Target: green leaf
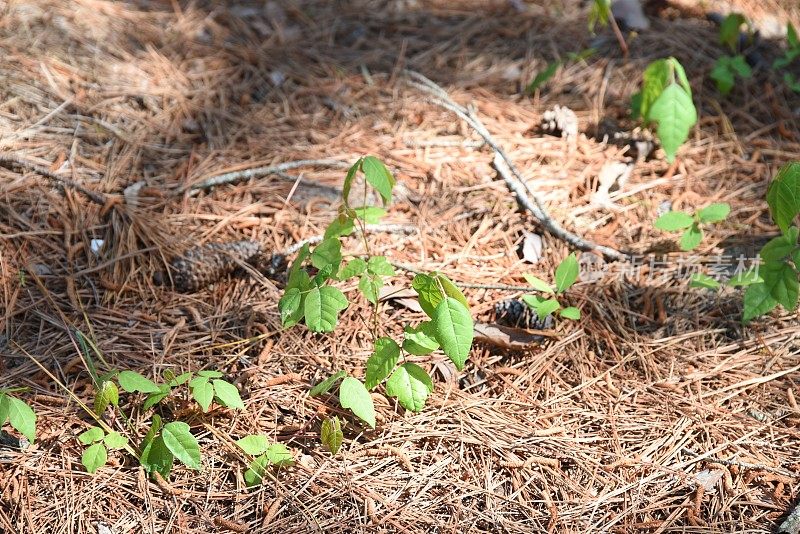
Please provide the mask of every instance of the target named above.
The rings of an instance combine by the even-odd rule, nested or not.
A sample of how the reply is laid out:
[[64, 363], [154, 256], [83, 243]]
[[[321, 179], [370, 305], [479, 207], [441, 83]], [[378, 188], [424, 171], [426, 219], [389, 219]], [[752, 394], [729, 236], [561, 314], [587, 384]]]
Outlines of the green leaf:
[[113, 431], [104, 437], [103, 441], [108, 448], [113, 450], [116, 449], [121, 449], [125, 447], [128, 443], [128, 439], [120, 434], [119, 432]]
[[243, 410], [245, 407], [241, 399], [238, 389], [232, 384], [226, 381], [219, 379], [215, 379], [213, 382], [215, 396], [222, 405], [229, 408]]
[[631, 120], [637, 120], [642, 118], [642, 112], [643, 96], [641, 90], [631, 95], [630, 105], [631, 109]]
[[417, 293], [419, 297], [418, 301], [424, 312], [431, 318], [434, 311], [443, 298], [442, 293], [434, 277], [424, 274], [417, 274], [412, 281], [412, 287]]
[[146, 435], [142, 441], [139, 448], [143, 451], [149, 446], [151, 445], [157, 433], [161, 430], [162, 426], [162, 421], [161, 417], [157, 414], [153, 414], [152, 422], [151, 426]]
[[81, 460], [82, 463], [88, 472], [93, 474], [101, 467], [105, 465], [107, 461], [107, 451], [105, 446], [101, 443], [95, 443], [87, 448], [82, 455]]
[[104, 438], [105, 434], [104, 430], [100, 427], [94, 426], [85, 431], [78, 435], [78, 439], [83, 445], [88, 445], [101, 440]]
[[344, 181], [342, 189], [342, 194], [343, 202], [347, 207], [349, 204], [349, 196], [351, 189], [353, 180], [356, 174], [361, 167], [364, 158], [359, 158], [350, 168], [347, 173]]
[[8, 412], [8, 419], [11, 426], [21, 433], [32, 443], [34, 442], [36, 427], [36, 422], [37, 418], [31, 407], [21, 400], [13, 397], [8, 396], [6, 401]]
[[726, 55], [717, 59], [713, 68], [710, 73], [710, 77], [714, 80], [717, 90], [723, 95], [729, 95], [735, 84], [735, 76]]
[[254, 459], [251, 463], [248, 470], [244, 474], [245, 481], [248, 487], [251, 487], [260, 484], [269, 464], [269, 459], [263, 455]]
[[547, 283], [539, 278], [532, 275], [525, 273], [523, 276], [528, 284], [535, 290], [553, 294], [554, 292], [551, 286]]
[[348, 235], [353, 232], [355, 227], [353, 219], [349, 217], [344, 213], [340, 213], [327, 227], [324, 234], [324, 239], [335, 238]]
[[334, 270], [335, 266], [333, 264], [329, 264], [324, 267], [320, 269], [313, 279], [314, 286], [321, 287], [328, 280], [334, 275]]
[[588, 17], [588, 28], [590, 33], [594, 34], [595, 27], [598, 23], [602, 26], [607, 26], [612, 15], [610, 7], [610, 0], [593, 0]]
[[523, 295], [521, 298], [524, 302], [536, 312], [540, 321], [543, 321], [550, 314], [556, 312], [561, 306], [557, 299], [547, 299], [534, 295]]
[[249, 435], [236, 441], [236, 444], [246, 453], [252, 456], [258, 456], [264, 453], [268, 448], [270, 444], [266, 437], [262, 435]]
[[100, 386], [94, 401], [94, 410], [97, 415], [101, 415], [106, 410], [109, 405], [118, 406], [119, 400], [119, 392], [115, 383], [110, 380], [105, 380], [100, 383]]
[[342, 382], [339, 391], [339, 398], [342, 408], [349, 409], [358, 417], [365, 422], [372, 428], [375, 429], [375, 413], [373, 400], [365, 386], [358, 380], [352, 377], [346, 377]]
[[314, 397], [328, 392], [335, 383], [337, 381], [342, 378], [346, 376], [346, 372], [341, 370], [319, 383], [315, 386], [309, 391], [309, 396]]
[[[800, 93], [800, 78], [796, 79], [794, 77], [791, 73], [787, 72], [784, 75], [783, 79], [789, 89], [796, 93]], [[798, 50], [798, 55], [800, 55], [800, 50]]]
[[710, 289], [717, 289], [720, 287], [720, 283], [715, 279], [707, 275], [700, 273], [696, 273], [691, 276], [690, 281], [690, 287], [696, 287]]
[[197, 372], [197, 375], [208, 378], [221, 378], [223, 375], [223, 373], [219, 371], [213, 370], [202, 370]]
[[199, 445], [195, 437], [191, 434], [189, 425], [181, 421], [174, 421], [164, 425], [161, 434], [165, 445], [174, 456], [185, 465], [191, 469], [199, 470], [201, 466], [201, 457]]
[[778, 262], [791, 255], [797, 247], [798, 228], [793, 226], [788, 229], [786, 233], [772, 239], [764, 245], [759, 253], [760, 257], [766, 262]]
[[546, 68], [536, 74], [536, 75], [526, 87], [524, 92], [527, 94], [532, 94], [543, 84], [553, 77], [561, 64], [561, 61], [555, 61], [548, 64]]
[[375, 206], [356, 207], [353, 210], [358, 218], [362, 220], [367, 224], [378, 224], [382, 218], [386, 215], [387, 211], [386, 209]]
[[189, 384], [192, 396], [198, 403], [204, 412], [208, 412], [214, 396], [214, 388], [210, 383], [208, 377], [199, 376], [193, 379]]
[[288, 282], [287, 289], [290, 287], [296, 287], [291, 283], [295, 277], [300, 271], [303, 263], [310, 255], [310, 248], [308, 243], [305, 243], [298, 252], [297, 256], [293, 262], [289, 270]]
[[574, 320], [580, 320], [581, 316], [581, 313], [579, 309], [575, 307], [567, 307], [559, 311], [560, 316], [567, 319]]
[[420, 411], [425, 405], [427, 397], [433, 390], [433, 384], [429, 376], [426, 371], [417, 365], [412, 363], [405, 363], [395, 370], [395, 371], [387, 382], [386, 389], [388, 395], [397, 398], [399, 403], [408, 410], [415, 412]]
[[374, 351], [367, 361], [366, 368], [365, 387], [369, 390], [373, 389], [383, 381], [389, 375], [396, 365], [400, 355], [400, 347], [393, 339], [386, 337], [381, 337], [375, 341]]
[[323, 240], [314, 250], [311, 255], [311, 262], [313, 266], [321, 270], [330, 264], [332, 267], [332, 275], [336, 273], [342, 260], [341, 247], [341, 243], [338, 238], [329, 238]]
[[192, 377], [192, 372], [185, 372], [173, 378], [167, 378], [169, 381], [168, 385], [170, 388], [178, 386], [183, 384], [189, 381]]
[[557, 293], [562, 293], [571, 287], [575, 282], [579, 274], [579, 265], [574, 253], [572, 253], [560, 262], [556, 270], [555, 275], [555, 284]]
[[660, 216], [654, 223], [655, 228], [665, 231], [678, 231], [690, 227], [694, 222], [694, 218], [689, 214], [679, 211], [670, 211]]
[[433, 329], [433, 325], [431, 321], [426, 321], [415, 327], [406, 326], [404, 329], [404, 338], [402, 348], [410, 354], [420, 356], [429, 354], [439, 348], [439, 343], [436, 341]]
[[169, 477], [169, 472], [172, 471], [172, 463], [175, 458], [167, 447], [162, 436], [158, 436], [149, 443], [142, 450], [142, 454], [139, 461], [148, 473], [156, 472], [165, 478]]
[[10, 407], [9, 397], [4, 393], [0, 391], [0, 428], [7, 421]]
[[679, 147], [687, 140], [690, 129], [697, 122], [697, 114], [691, 96], [678, 84], [673, 83], [666, 87], [650, 108], [649, 119], [658, 123], [658, 136], [669, 162], [673, 161]]
[[156, 393], [148, 395], [143, 404], [142, 409], [146, 411], [147, 410], [159, 403], [168, 396], [171, 390], [168, 385], [163, 385], [160, 393]]
[[339, 312], [347, 307], [348, 303], [347, 299], [339, 289], [331, 286], [324, 286], [319, 288], [314, 288], [310, 290], [305, 299], [304, 310], [306, 324], [311, 331], [318, 332], [330, 332], [334, 329], [338, 319]]
[[432, 274], [434, 275], [436, 281], [441, 284], [443, 290], [445, 295], [453, 298], [460, 302], [465, 308], [470, 309], [467, 299], [457, 286], [446, 276], [438, 271], [434, 271]]
[[641, 93], [640, 113], [645, 121], [650, 121], [650, 109], [653, 104], [662, 93], [670, 81], [672, 69], [666, 59], [660, 59], [649, 64], [643, 74], [643, 81]]
[[774, 263], [766, 263], [760, 268], [760, 273], [764, 280], [764, 285], [772, 297], [787, 310], [794, 310], [797, 305], [798, 299], [798, 280], [797, 273], [794, 267], [784, 262], [776, 262]]
[[432, 320], [434, 335], [444, 352], [454, 364], [458, 370], [462, 369], [469, 355], [473, 339], [473, 322], [468, 309], [460, 302], [454, 298], [448, 296], [437, 305], [433, 313]]
[[740, 78], [750, 78], [752, 75], [752, 70], [750, 66], [743, 55], [739, 54], [730, 59], [730, 66], [731, 70], [735, 72]]
[[337, 278], [342, 281], [347, 280], [355, 276], [358, 276], [365, 272], [368, 264], [361, 258], [355, 258], [348, 262], [339, 272]]
[[769, 186], [767, 193], [767, 200], [773, 219], [785, 235], [791, 223], [800, 211], [800, 162], [790, 162], [783, 166]]
[[791, 49], [800, 48], [800, 38], [798, 38], [798, 34], [795, 28], [791, 22], [787, 22], [787, 43]]
[[381, 276], [369, 272], [365, 272], [361, 276], [359, 283], [359, 289], [368, 301], [373, 304], [377, 304], [380, 290], [383, 285], [383, 280]]
[[384, 202], [384, 204], [388, 204], [391, 200], [392, 190], [395, 184], [395, 179], [381, 161], [373, 156], [368, 156], [363, 159], [362, 168], [367, 182], [378, 191]]
[[713, 203], [706, 207], [701, 209], [697, 213], [697, 217], [701, 223], [714, 223], [722, 221], [726, 219], [730, 212], [730, 205], [727, 203]]
[[738, 13], [730, 13], [723, 21], [720, 26], [719, 35], [719, 40], [720, 44], [726, 45], [734, 52], [737, 48], [741, 26], [747, 22], [744, 16]]
[[334, 416], [324, 420], [321, 426], [320, 438], [323, 443], [333, 455], [336, 455], [343, 442], [343, 433], [341, 428], [341, 424], [338, 417]]
[[303, 309], [301, 308], [302, 298], [301, 289], [294, 287], [285, 292], [278, 303], [278, 307], [280, 314], [282, 326], [286, 328], [293, 326], [303, 317]]
[[703, 232], [701, 228], [695, 223], [683, 233], [679, 242], [680, 249], [684, 251], [689, 251], [694, 249], [702, 242]]
[[294, 460], [291, 452], [284, 444], [278, 443], [273, 443], [268, 446], [264, 454], [270, 464], [281, 467], [294, 465]]
[[770, 292], [765, 283], [749, 285], [745, 293], [743, 303], [743, 322], [747, 322], [754, 318], [765, 314], [769, 312], [777, 306], [778, 302], [771, 296]]
[[374, 256], [369, 258], [367, 265], [367, 271], [375, 275], [394, 276], [395, 272], [394, 268], [387, 260], [384, 256]]
[[763, 278], [759, 275], [755, 269], [752, 269], [747, 271], [738, 273], [729, 280], [728, 280], [727, 284], [732, 287], [747, 286], [763, 282]]
[[136, 372], [128, 370], [123, 370], [118, 376], [118, 380], [121, 387], [127, 392], [131, 393], [135, 392], [148, 393], [158, 393], [160, 390], [159, 386], [149, 379]]

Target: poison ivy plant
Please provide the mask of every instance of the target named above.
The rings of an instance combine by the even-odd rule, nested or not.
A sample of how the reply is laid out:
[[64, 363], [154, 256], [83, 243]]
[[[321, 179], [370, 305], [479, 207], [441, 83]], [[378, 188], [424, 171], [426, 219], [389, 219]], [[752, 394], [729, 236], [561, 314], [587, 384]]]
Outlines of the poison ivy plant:
[[[308, 394], [316, 396], [336, 391], [340, 405], [373, 429], [377, 423], [371, 391], [385, 384], [385, 394], [396, 399], [401, 406], [410, 411], [420, 411], [435, 386], [424, 367], [406, 360], [408, 355], [425, 356], [440, 350], [460, 371], [468, 359], [473, 339], [473, 323], [467, 300], [457, 286], [442, 273], [436, 272], [417, 274], [412, 281], [420, 306], [429, 319], [418, 324], [405, 326], [402, 341], [380, 335], [378, 309], [381, 289], [386, 279], [395, 275], [395, 269], [385, 256], [372, 255], [366, 236], [366, 225], [379, 222], [390, 200], [395, 179], [381, 161], [370, 155], [358, 160], [348, 171], [342, 189], [342, 204], [335, 220], [327, 227], [323, 240], [314, 248], [308, 245], [300, 249], [288, 272], [288, 282], [278, 307], [283, 326], [288, 328], [302, 322], [313, 332], [330, 332], [335, 330], [339, 315], [350, 303], [344, 293], [332, 284], [357, 280], [357, 289], [373, 307], [372, 320], [368, 321], [374, 341], [363, 381], [343, 371], [338, 371], [312, 388]], [[350, 193], [353, 181], [361, 172], [367, 183], [377, 191], [384, 203], [384, 207], [351, 205]], [[341, 423], [336, 418], [323, 421], [321, 432], [322, 442], [335, 454], [342, 442]], [[367, 254], [347, 254], [342, 252], [342, 239], [357, 231]]]
[[681, 250], [690, 251], [697, 247], [702, 241], [704, 233], [701, 225], [724, 221], [730, 213], [730, 205], [726, 203], [714, 203], [697, 211], [693, 215], [679, 211], [670, 211], [662, 215], [655, 221], [654, 226], [658, 229], [670, 232], [683, 231], [679, 244]]
[[588, 26], [589, 32], [593, 34], [597, 25], [606, 26], [608, 25], [612, 16], [611, 7], [611, 0], [593, 0], [590, 9], [588, 19]]
[[204, 412], [208, 412], [212, 401], [216, 400], [221, 405], [229, 408], [241, 410], [245, 408], [240, 396], [238, 389], [232, 384], [222, 379], [222, 373], [215, 371], [211, 371], [203, 370], [198, 372], [196, 377], [189, 381], [189, 386], [192, 396], [198, 403]]
[[150, 473], [158, 472], [164, 478], [169, 477], [175, 458], [190, 469], [199, 470], [201, 465], [201, 454], [198, 442], [191, 432], [188, 424], [181, 421], [175, 421], [164, 424], [160, 416], [154, 413], [151, 426], [140, 446], [141, 453], [140, 458], [140, 464]]
[[746, 19], [742, 14], [733, 12], [727, 15], [720, 25], [718, 37], [720, 44], [727, 46], [731, 51], [736, 52], [739, 48], [741, 30], [742, 26], [746, 26], [747, 32], [749, 36], [749, 25]]
[[554, 279], [554, 286], [541, 279], [529, 274], [523, 275], [530, 286], [546, 296], [532, 295], [523, 295], [522, 300], [535, 311], [541, 322], [547, 315], [557, 312], [563, 318], [573, 320], [579, 320], [581, 316], [580, 310], [574, 306], [563, 307], [557, 296], [563, 294], [576, 282], [579, 275], [579, 264], [574, 253], [570, 253], [556, 268]]
[[722, 56], [718, 58], [710, 74], [711, 78], [715, 81], [717, 89], [721, 94], [728, 95], [735, 85], [736, 77], [746, 79], [752, 77], [752, 69], [747, 63], [743, 55], [740, 54], [735, 56]]
[[673, 161], [678, 149], [687, 140], [690, 129], [697, 121], [697, 113], [692, 100], [692, 94], [688, 79], [682, 66], [675, 58], [671, 58], [657, 60], [649, 65], [644, 72], [642, 90], [632, 97], [633, 116], [642, 118], [645, 123], [656, 123], [658, 136], [669, 162]]
[[292, 454], [285, 445], [278, 443], [270, 443], [266, 436], [260, 435], [250, 435], [236, 441], [236, 444], [247, 454], [253, 458], [249, 465], [248, 469], [244, 474], [245, 483], [250, 487], [260, 484], [268, 468], [271, 466], [281, 467], [294, 465], [294, 460]]
[[7, 422], [16, 430], [22, 434], [32, 444], [35, 439], [37, 418], [33, 409], [23, 401], [10, 394], [23, 390], [19, 388], [11, 389], [4, 389], [0, 388], [0, 429]]
[[800, 162], [793, 162], [783, 166], [770, 185], [767, 192], [767, 200], [772, 218], [781, 231], [781, 235], [769, 241], [759, 252], [761, 263], [758, 274], [763, 281], [749, 285], [744, 296], [743, 322], [767, 313], [779, 305], [788, 310], [793, 310], [797, 307], [799, 290], [798, 279], [798, 270], [800, 266], [800, 246], [798, 242], [799, 228], [792, 223], [800, 212]]
[[785, 68], [797, 59], [800, 55], [800, 38], [795, 28], [791, 23], [787, 23], [787, 47], [782, 57], [776, 59], [773, 64], [773, 69], [777, 70]]
[[89, 473], [95, 473], [98, 469], [106, 464], [108, 456], [108, 450], [121, 449], [125, 447], [128, 443], [128, 439], [118, 432], [114, 431], [107, 433], [100, 427], [94, 426], [77, 436], [78, 440], [87, 447], [81, 457], [81, 462]]

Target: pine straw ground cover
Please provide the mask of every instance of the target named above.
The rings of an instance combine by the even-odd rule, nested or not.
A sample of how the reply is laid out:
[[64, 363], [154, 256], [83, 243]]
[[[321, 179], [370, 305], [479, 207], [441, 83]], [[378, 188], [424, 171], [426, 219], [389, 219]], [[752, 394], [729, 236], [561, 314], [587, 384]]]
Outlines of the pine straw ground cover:
[[[415, 235], [375, 234], [374, 247], [395, 261], [442, 272], [461, 284], [521, 284], [523, 271], [547, 278], [569, 249], [546, 235], [542, 262], [525, 265], [516, 253], [524, 231], [535, 231], [536, 221], [519, 211], [473, 131], [404, 82], [403, 68], [418, 70], [441, 84], [458, 103], [470, 104], [545, 199], [555, 220], [598, 243], [643, 253], [664, 249], [666, 237], [651, 228], [661, 203], [691, 210], [716, 200], [731, 203], [733, 216], [709, 235], [698, 253], [708, 260], [733, 246], [758, 242], [773, 231], [763, 199], [768, 181], [782, 163], [800, 157], [799, 99], [765, 71], [722, 101], [707, 78], [713, 61], [721, 53], [712, 24], [663, 3], [651, 29], [636, 38], [625, 61], [611, 36], [602, 33], [597, 56], [566, 66], [536, 98], [520, 97], [520, 89], [547, 61], [587, 47], [586, 12], [573, 2], [531, 4], [524, 14], [506, 2], [116, 2], [80, 0], [62, 2], [0, 2], [0, 149], [50, 169], [95, 193], [96, 200], [11, 164], [0, 169], [0, 386], [24, 386], [40, 418], [37, 442], [27, 450], [0, 448], [0, 532], [18, 532], [452, 532], [766, 532], [796, 503], [800, 478], [800, 411], [792, 393], [800, 379], [797, 313], [789, 312], [740, 327], [740, 294], [688, 290], [673, 252], [665, 277], [633, 276], [618, 265], [600, 280], [581, 282], [569, 296], [585, 318], [557, 325], [556, 335], [522, 353], [477, 344], [462, 374], [435, 360], [436, 390], [424, 412], [412, 414], [379, 399], [376, 431], [348, 424], [345, 447], [335, 458], [321, 447], [318, 432], [323, 413], [340, 413], [331, 400], [307, 396], [310, 385], [337, 368], [361, 375], [371, 341], [362, 318], [368, 305], [357, 300], [334, 335], [312, 336], [301, 327], [282, 332], [276, 307], [280, 288], [258, 273], [230, 277], [194, 293], [179, 293], [152, 281], [167, 259], [195, 244], [253, 239], [276, 251], [321, 232], [336, 208], [312, 183], [335, 187], [344, 178], [341, 169], [316, 165], [197, 193], [189, 186], [219, 173], [312, 157], [349, 162], [368, 152], [386, 161], [409, 191], [390, 211], [390, 222], [416, 225]], [[90, 403], [94, 392], [68, 325], [91, 336], [110, 365], [157, 376], [164, 370], [220, 369], [240, 385], [248, 410], [181, 413], [199, 437], [205, 458], [200, 473], [176, 468], [168, 485], [152, 483], [131, 458], [118, 454], [94, 477], [83, 472], [77, 435], [91, 424], [84, 411], [33, 362], [43, 365], [82, 401]], [[602, 140], [602, 128], [632, 129], [626, 105], [648, 60], [673, 54], [689, 71], [702, 119], [673, 169], [658, 156], [638, 163], [611, 208], [591, 203], [603, 164], [628, 159], [624, 148]], [[289, 446], [299, 462], [256, 490], [245, 489], [233, 439], [261, 432]], [[574, 144], [536, 131], [543, 112], [558, 103], [578, 113], [581, 134]], [[495, 303], [519, 293], [466, 287], [475, 316], [489, 322]], [[380, 311], [389, 334], [422, 317], [389, 301]], [[755, 7], [798, 22], [797, 13], [759, 2]], [[777, 53], [775, 43], [763, 44], [768, 61]], [[122, 195], [128, 186], [142, 181], [138, 194]], [[133, 424], [144, 429], [145, 417], [134, 410]], [[303, 181], [286, 203], [297, 176]], [[105, 240], [97, 254], [92, 239]]]

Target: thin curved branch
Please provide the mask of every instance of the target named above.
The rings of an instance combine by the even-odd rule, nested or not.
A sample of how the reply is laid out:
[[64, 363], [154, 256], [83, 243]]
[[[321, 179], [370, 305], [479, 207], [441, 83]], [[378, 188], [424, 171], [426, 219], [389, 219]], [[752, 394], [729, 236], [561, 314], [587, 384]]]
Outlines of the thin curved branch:
[[319, 166], [346, 169], [350, 167], [350, 164], [339, 160], [327, 159], [321, 159], [317, 160], [300, 160], [287, 162], [270, 166], [265, 166], [230, 172], [210, 177], [197, 183], [186, 186], [183, 190], [195, 191], [200, 190], [209, 189], [219, 185], [236, 183], [254, 178], [275, 174], [281, 174], [289, 170], [310, 166]]
[[538, 219], [545, 230], [555, 237], [580, 250], [600, 252], [607, 260], [627, 260], [626, 254], [618, 250], [591, 242], [567, 230], [550, 217], [544, 204], [528, 186], [510, 158], [492, 136], [474, 112], [454, 102], [439, 85], [415, 71], [405, 71], [410, 80], [409, 84], [432, 96], [430, 102], [450, 111], [463, 120], [477, 132], [493, 150], [495, 154], [493, 164], [509, 189], [515, 196], [520, 206]]

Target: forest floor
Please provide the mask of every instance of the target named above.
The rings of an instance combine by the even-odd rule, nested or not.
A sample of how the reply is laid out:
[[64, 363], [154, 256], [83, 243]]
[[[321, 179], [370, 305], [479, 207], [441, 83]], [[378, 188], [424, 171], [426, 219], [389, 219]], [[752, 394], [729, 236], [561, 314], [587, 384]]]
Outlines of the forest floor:
[[[771, 532], [796, 504], [800, 487], [800, 327], [797, 312], [780, 311], [742, 327], [741, 291], [688, 288], [686, 264], [732, 264], [775, 233], [764, 199], [768, 183], [782, 163], [800, 159], [800, 99], [767, 67], [721, 98], [708, 74], [723, 53], [715, 26], [696, 11], [652, 1], [651, 28], [629, 40], [630, 55], [624, 58], [610, 30], [587, 33], [587, 9], [576, 2], [306, 0], [234, 2], [0, 1], [0, 151], [38, 164], [94, 193], [95, 199], [17, 165], [0, 166], [0, 387], [29, 387], [21, 396], [38, 412], [37, 440], [25, 450], [0, 445], [0, 533], [339, 532]], [[457, 103], [471, 106], [549, 207], [552, 218], [593, 242], [637, 253], [638, 264], [615, 262], [575, 285], [566, 299], [583, 311], [581, 321], [557, 321], [544, 340], [517, 351], [476, 342], [464, 371], [456, 372], [442, 354], [422, 361], [433, 373], [436, 388], [422, 412], [409, 413], [379, 395], [377, 429], [364, 429], [328, 396], [308, 397], [309, 387], [339, 368], [362, 377], [371, 339], [363, 318], [370, 308], [349, 283], [341, 286], [353, 300], [335, 333], [316, 336], [301, 326], [283, 331], [277, 307], [281, 284], [256, 272], [234, 274], [192, 293], [154, 283], [165, 262], [197, 244], [253, 240], [276, 252], [321, 233], [336, 213], [337, 203], [317, 185], [340, 187], [345, 173], [339, 166], [312, 166], [196, 192], [190, 186], [220, 173], [305, 159], [334, 159], [346, 166], [367, 153], [381, 158], [406, 188], [390, 209], [386, 222], [415, 226], [415, 234], [373, 234], [373, 251], [420, 270], [440, 270], [463, 287], [476, 320], [491, 323], [496, 304], [521, 292], [471, 287], [482, 284], [523, 285], [523, 272], [547, 279], [570, 250], [521, 210], [491, 164], [493, 154], [470, 127], [406, 81], [405, 69], [416, 70], [440, 84]], [[154, 378], [164, 371], [220, 370], [241, 388], [245, 411], [215, 408], [207, 415], [175, 399], [171, 414], [189, 423], [204, 453], [201, 471], [176, 466], [167, 484], [150, 481], [133, 457], [116, 451], [94, 476], [84, 472], [78, 435], [93, 423], [78, 401], [91, 405], [95, 393], [75, 331], [93, 341], [104, 360], [101, 371], [131, 369]], [[700, 119], [673, 167], [659, 150], [640, 160], [613, 133], [634, 131], [628, 104], [649, 61], [672, 54], [689, 74]], [[691, 255], [678, 252], [674, 236], [652, 228], [660, 208], [693, 210], [715, 201], [730, 203], [732, 212]], [[258, 432], [289, 447], [297, 461], [254, 490], [243, 484], [244, 462], [231, 441]], [[542, 113], [558, 104], [576, 111], [580, 134], [570, 141], [540, 131]], [[796, 2], [733, 2], [744, 14], [800, 23]], [[348, 419], [342, 451], [333, 456], [319, 442], [320, 421], [327, 412]], [[592, 46], [598, 51], [583, 61], [567, 62], [535, 95], [524, 95], [523, 87], [550, 62]], [[424, 315], [390, 299], [381, 304], [381, 328], [392, 335]], [[630, 178], [604, 201], [598, 194], [600, 170], [611, 163], [632, 163]], [[124, 394], [121, 403], [135, 433], [145, 433], [152, 412], [137, 410], [138, 396]], [[522, 260], [519, 251], [527, 231], [543, 235], [539, 262]], [[758, 51], [769, 66], [785, 43], [765, 38]], [[411, 275], [400, 271], [391, 285], [408, 287]]]

